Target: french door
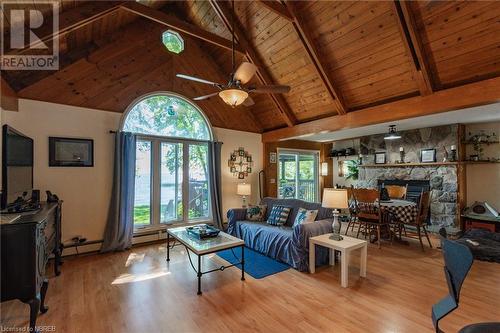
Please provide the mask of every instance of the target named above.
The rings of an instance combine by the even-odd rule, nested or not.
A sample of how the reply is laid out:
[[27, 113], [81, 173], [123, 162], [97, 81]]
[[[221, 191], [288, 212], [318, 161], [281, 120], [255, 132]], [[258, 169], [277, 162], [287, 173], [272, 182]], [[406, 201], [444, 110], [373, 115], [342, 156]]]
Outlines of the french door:
[[312, 202], [317, 202], [319, 198], [319, 151], [298, 150], [278, 149], [278, 198], [294, 198]]
[[179, 223], [198, 222], [211, 219], [208, 171], [208, 146], [206, 142], [202, 142], [186, 140], [177, 140], [158, 138], [142, 137], [137, 140], [136, 155], [135, 195], [134, 210], [134, 225], [136, 229]]

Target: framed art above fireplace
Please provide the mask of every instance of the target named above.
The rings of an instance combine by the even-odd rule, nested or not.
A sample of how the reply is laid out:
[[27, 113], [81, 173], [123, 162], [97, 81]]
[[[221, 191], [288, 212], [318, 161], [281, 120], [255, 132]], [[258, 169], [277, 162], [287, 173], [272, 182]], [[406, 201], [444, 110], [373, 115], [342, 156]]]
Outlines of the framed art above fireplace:
[[386, 153], [384, 152], [376, 152], [375, 155], [375, 164], [385, 164], [386, 162]]
[[420, 153], [420, 157], [421, 163], [432, 163], [436, 162], [436, 149], [422, 149]]

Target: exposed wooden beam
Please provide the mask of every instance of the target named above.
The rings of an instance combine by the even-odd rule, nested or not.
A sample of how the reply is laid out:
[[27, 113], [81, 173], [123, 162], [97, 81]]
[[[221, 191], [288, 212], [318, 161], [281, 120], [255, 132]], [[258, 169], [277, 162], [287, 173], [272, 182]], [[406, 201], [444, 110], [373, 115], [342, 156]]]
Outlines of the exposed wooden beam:
[[[217, 46], [230, 50], [232, 49], [231, 41], [191, 24], [176, 17], [133, 1], [128, 1], [120, 6], [122, 8], [133, 13], [144, 17], [178, 31], [197, 38]], [[236, 45], [235, 50], [241, 53], [244, 53], [242, 49], [239, 45]]]
[[275, 0], [259, 0], [260, 4], [261, 3], [265, 6], [270, 10], [279, 15], [283, 18], [291, 22], [295, 21], [291, 14], [286, 7], [279, 2]]
[[368, 108], [357, 111], [350, 112], [344, 115], [340, 115], [300, 124], [293, 127], [280, 129], [263, 133], [263, 142], [270, 142], [277, 141], [289, 138], [296, 138], [305, 135], [318, 133], [324, 131], [335, 131], [343, 129], [355, 128], [370, 125], [434, 114], [470, 107], [494, 103], [500, 101], [500, 77], [482, 81], [444, 90], [441, 90], [429, 95], [413, 97], [407, 99]]
[[313, 39], [306, 27], [306, 21], [295, 7], [296, 5], [291, 1], [287, 1], [287, 6], [289, 9], [293, 19], [292, 23], [296, 32], [301, 40], [302, 44], [310, 59], [316, 69], [317, 73], [328, 92], [336, 104], [338, 114], [345, 114], [347, 110], [345, 102], [340, 91], [333, 86], [333, 81], [319, 55], [319, 53], [313, 41]]
[[18, 111], [18, 98], [17, 94], [4, 79], [0, 77], [0, 88], [1, 92], [0, 97], [0, 104], [2, 109], [10, 111]]
[[[258, 68], [257, 75], [260, 81], [264, 84], [274, 84], [271, 76], [255, 51], [253, 46], [249, 41], [243, 28], [237, 18], [235, 18], [234, 31], [235, 35], [243, 49], [248, 60]], [[269, 95], [278, 109], [283, 119], [289, 127], [293, 126], [297, 123], [297, 119], [282, 95], [278, 94], [269, 94]], [[209, 0], [212, 7], [221, 20], [223, 21], [229, 31], [232, 31], [232, 26], [231, 21], [232, 13], [228, 6], [226, 1]]]
[[42, 43], [46, 43], [56, 38], [60, 38], [60, 37], [94, 22], [104, 17], [120, 10], [120, 2], [116, 1], [95, 1], [91, 2], [88, 2], [66, 11], [59, 15], [59, 29], [54, 31], [50, 20], [46, 21], [51, 24], [42, 26], [37, 33], [40, 37], [40, 39], [30, 44], [29, 47], [19, 50], [13, 50], [7, 53], [10, 54], [21, 54]]
[[411, 9], [411, 4], [406, 1], [395, 0], [393, 3], [393, 11], [397, 19], [398, 27], [401, 33], [405, 48], [412, 63], [412, 69], [418, 84], [421, 95], [426, 95], [431, 94], [434, 90], [433, 83], [432, 72], [426, 61], [422, 43], [417, 31], [414, 18]]

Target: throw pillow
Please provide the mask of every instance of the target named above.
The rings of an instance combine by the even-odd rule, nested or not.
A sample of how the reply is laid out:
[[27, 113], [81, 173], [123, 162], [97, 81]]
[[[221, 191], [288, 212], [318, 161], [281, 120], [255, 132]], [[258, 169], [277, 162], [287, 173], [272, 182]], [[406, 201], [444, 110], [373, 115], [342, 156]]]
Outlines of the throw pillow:
[[267, 223], [271, 225], [281, 226], [285, 224], [288, 218], [291, 209], [292, 208], [279, 205], [275, 205], [272, 209], [268, 218]]
[[265, 205], [257, 205], [255, 206], [250, 206], [247, 208], [246, 219], [246, 220], [253, 221], [257, 221], [261, 222], [265, 220], [264, 219], [266, 211], [267, 206]]
[[309, 223], [314, 222], [317, 216], [318, 212], [318, 210], [308, 210], [303, 208], [299, 208], [297, 215], [294, 222], [293, 227], [294, 227], [303, 223]]

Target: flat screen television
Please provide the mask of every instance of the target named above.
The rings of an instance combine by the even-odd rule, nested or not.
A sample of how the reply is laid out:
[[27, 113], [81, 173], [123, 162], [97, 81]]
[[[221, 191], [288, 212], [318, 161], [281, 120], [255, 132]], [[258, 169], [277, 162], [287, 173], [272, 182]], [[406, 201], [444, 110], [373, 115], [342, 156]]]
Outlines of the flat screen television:
[[31, 194], [33, 187], [33, 140], [5, 124], [2, 129], [2, 188], [1, 209], [4, 209], [21, 205], [31, 198]]

